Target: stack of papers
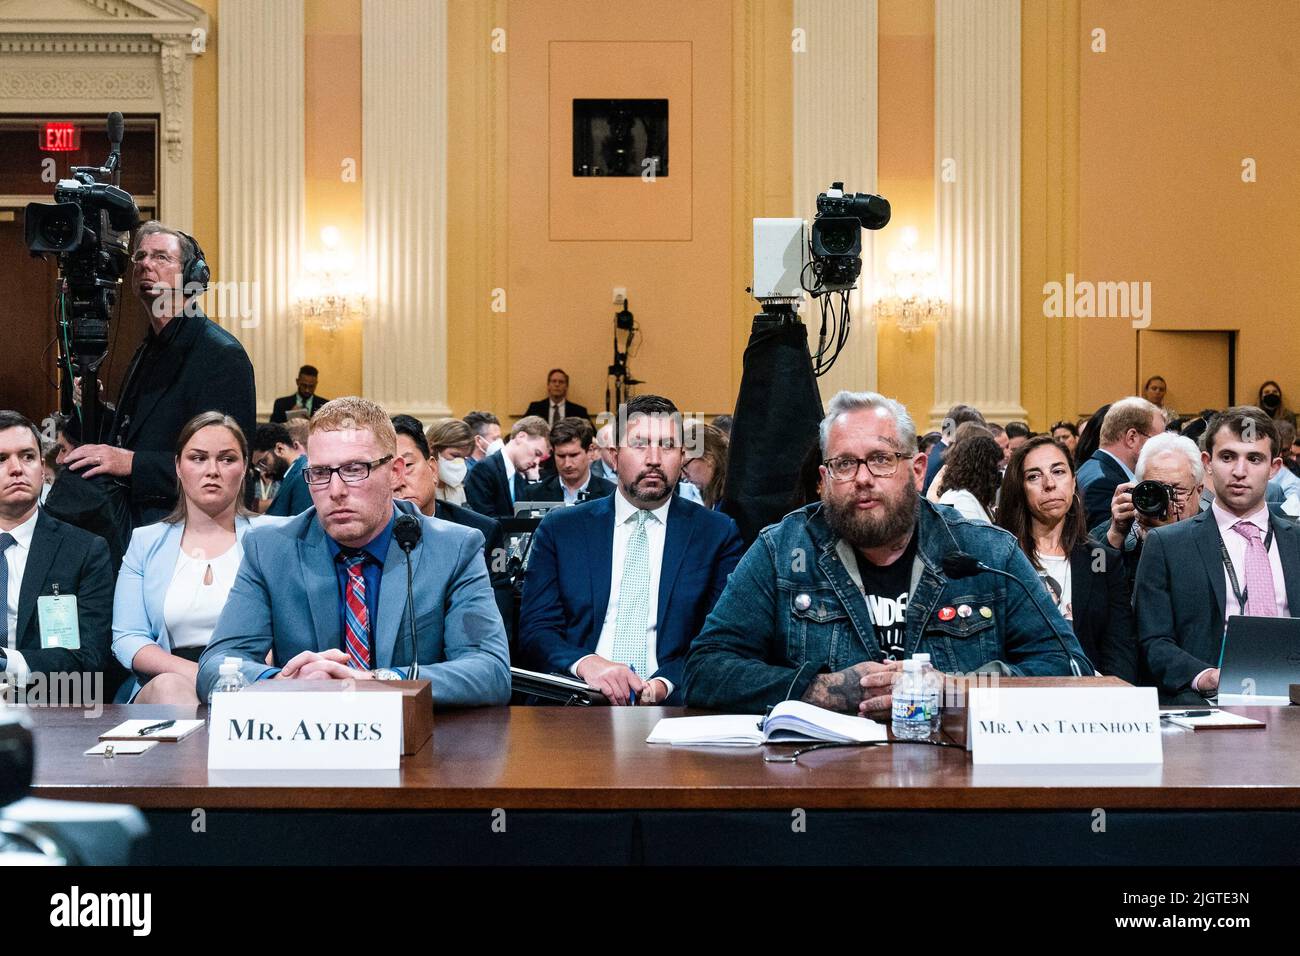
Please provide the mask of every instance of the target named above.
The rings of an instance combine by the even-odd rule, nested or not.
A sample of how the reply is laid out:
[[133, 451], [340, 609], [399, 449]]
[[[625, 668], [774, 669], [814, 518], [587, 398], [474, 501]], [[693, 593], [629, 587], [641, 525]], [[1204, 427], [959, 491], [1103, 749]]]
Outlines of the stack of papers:
[[888, 737], [884, 726], [868, 719], [841, 714], [798, 701], [785, 701], [775, 707], [765, 720], [753, 715], [721, 715], [662, 719], [656, 725], [646, 742], [688, 746], [759, 746], [766, 743], [801, 742], [866, 743], [887, 741]]
[[1217, 709], [1207, 715], [1199, 716], [1170, 716], [1168, 719], [1171, 724], [1195, 731], [1217, 729], [1262, 729], [1266, 726], [1263, 721], [1241, 716]]
[[142, 719], [128, 720], [99, 736], [100, 741], [180, 741], [205, 725], [204, 720], [173, 720], [170, 726], [158, 729], [142, 735], [141, 731], [159, 725], [165, 721]]

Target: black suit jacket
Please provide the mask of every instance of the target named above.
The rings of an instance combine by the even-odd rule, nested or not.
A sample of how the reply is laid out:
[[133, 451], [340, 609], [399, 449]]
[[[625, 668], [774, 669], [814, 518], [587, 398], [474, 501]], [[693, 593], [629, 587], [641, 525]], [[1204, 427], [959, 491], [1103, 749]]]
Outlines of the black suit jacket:
[[1117, 552], [1100, 544], [1083, 542], [1076, 546], [1070, 556], [1072, 591], [1071, 605], [1072, 617], [1071, 626], [1086, 655], [1102, 674], [1116, 676], [1130, 683], [1137, 683], [1137, 648], [1124, 565]]
[[[530, 403], [524, 416], [539, 416], [550, 424], [550, 399], [545, 399]], [[576, 417], [588, 419], [590, 418], [586, 407], [566, 398], [565, 417]]]
[[[528, 486], [522, 500], [542, 502], [564, 501], [564, 494], [561, 484], [561, 479], [557, 473], [550, 478]], [[584, 500], [592, 500], [613, 494], [616, 485], [591, 473], [586, 490], [587, 496]]]
[[[187, 316], [164, 360], [153, 366], [142, 384], [136, 409], [119, 409], [119, 414], [130, 414], [121, 446], [135, 452], [130, 482], [134, 526], [155, 522], [166, 516], [176, 504], [175, 444], [184, 425], [198, 413], [215, 410], [233, 416], [251, 443], [256, 423], [253, 367], [242, 345], [234, 336], [202, 315]], [[112, 434], [117, 437], [120, 423], [115, 421]]]
[[1107, 519], [1110, 515], [1112, 499], [1117, 486], [1129, 480], [1122, 467], [1110, 456], [1099, 449], [1091, 456], [1090, 461], [1096, 461], [1101, 467], [1101, 476], [1090, 481], [1082, 490], [1084, 504], [1087, 515], [1087, 526], [1092, 527]]
[[[1159, 686], [1162, 698], [1178, 703], [1200, 700], [1190, 683], [1205, 668], [1218, 667], [1222, 648], [1227, 591], [1220, 549], [1220, 535], [1213, 512], [1207, 509], [1194, 517], [1163, 528], [1153, 529], [1146, 537], [1138, 565], [1133, 596], [1141, 657]], [[1300, 528], [1292, 521], [1270, 512], [1270, 522], [1284, 573], [1287, 599], [1293, 615], [1300, 613]]]
[[482, 533], [485, 541], [483, 554], [494, 593], [509, 638], [513, 641], [514, 627], [513, 602], [509, 576], [506, 572], [504, 532], [499, 521], [475, 512], [469, 508], [438, 500], [435, 505], [435, 517], [463, 526], [474, 528]]
[[[464, 483], [468, 507], [482, 515], [493, 517], [513, 517], [514, 513], [502, 451], [501, 449], [483, 459], [469, 471]], [[524, 501], [528, 483], [517, 470], [514, 474], [515, 490], [515, 500]]]
[[[48, 674], [104, 671], [111, 659], [112, 609], [114, 597], [114, 576], [107, 544], [104, 539], [54, 518], [40, 510], [22, 579], [18, 605], [15, 649], [21, 652], [31, 672]], [[56, 584], [60, 595], [76, 595], [81, 648], [77, 650], [41, 647], [38, 602], [40, 596], [53, 595]]]
[[[287, 423], [287, 412], [295, 407], [297, 393], [275, 399], [272, 412], [269, 421], [273, 423]], [[313, 399], [309, 418], [315, 414], [329, 399], [316, 395]]]

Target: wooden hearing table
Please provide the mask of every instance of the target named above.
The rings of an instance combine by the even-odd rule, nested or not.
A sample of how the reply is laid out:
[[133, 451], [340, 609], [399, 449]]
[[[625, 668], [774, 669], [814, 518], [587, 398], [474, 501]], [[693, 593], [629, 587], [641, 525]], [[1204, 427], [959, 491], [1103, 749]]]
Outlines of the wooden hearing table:
[[1300, 858], [1300, 708], [1230, 708], [1267, 721], [1264, 731], [1164, 729], [1164, 765], [1145, 767], [975, 767], [964, 748], [916, 744], [824, 749], [801, 756], [797, 764], [765, 764], [762, 755], [791, 748], [672, 748], [643, 742], [659, 718], [687, 713], [669, 708], [499, 707], [437, 714], [431, 741], [393, 772], [208, 771], [205, 731], [137, 756], [83, 757], [99, 733], [124, 719], [194, 716], [177, 708], [108, 706], [96, 720], [70, 709], [29, 709], [38, 751], [33, 797], [132, 804], [144, 810], [154, 830], [151, 862], [384, 862], [909, 863], [1129, 862], [1136, 863], [1293, 863]]

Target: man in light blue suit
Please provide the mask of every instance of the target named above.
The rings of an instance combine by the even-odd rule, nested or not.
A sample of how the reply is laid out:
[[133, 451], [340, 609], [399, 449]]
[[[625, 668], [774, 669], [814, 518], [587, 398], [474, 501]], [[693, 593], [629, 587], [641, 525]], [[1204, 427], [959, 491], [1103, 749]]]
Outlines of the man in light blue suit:
[[197, 685], [201, 701], [207, 699], [225, 657], [239, 657], [244, 676], [251, 681], [282, 678], [393, 679], [406, 676], [410, 655], [405, 556], [392, 534], [398, 514], [410, 514], [420, 522], [422, 537], [410, 552], [419, 678], [431, 680], [434, 706], [469, 706], [507, 703], [510, 693], [509, 654], [505, 632], [482, 556], [483, 538], [479, 531], [423, 516], [407, 502], [393, 502], [392, 491], [402, 478], [405, 462], [396, 455], [396, 435], [386, 411], [361, 397], [331, 400], [311, 418], [306, 478], [315, 506], [278, 526], [254, 529], [245, 536], [243, 564], [200, 664]]

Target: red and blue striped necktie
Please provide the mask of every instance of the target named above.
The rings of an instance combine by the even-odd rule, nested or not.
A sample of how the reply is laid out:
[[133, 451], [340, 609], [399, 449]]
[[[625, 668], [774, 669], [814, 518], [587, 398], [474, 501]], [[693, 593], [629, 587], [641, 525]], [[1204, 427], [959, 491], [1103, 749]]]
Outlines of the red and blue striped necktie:
[[369, 614], [366, 602], [366, 587], [362, 571], [367, 558], [365, 554], [350, 556], [341, 556], [347, 572], [347, 581], [344, 606], [344, 638], [347, 652], [350, 658], [350, 667], [367, 670], [371, 669], [370, 656], [370, 627]]

